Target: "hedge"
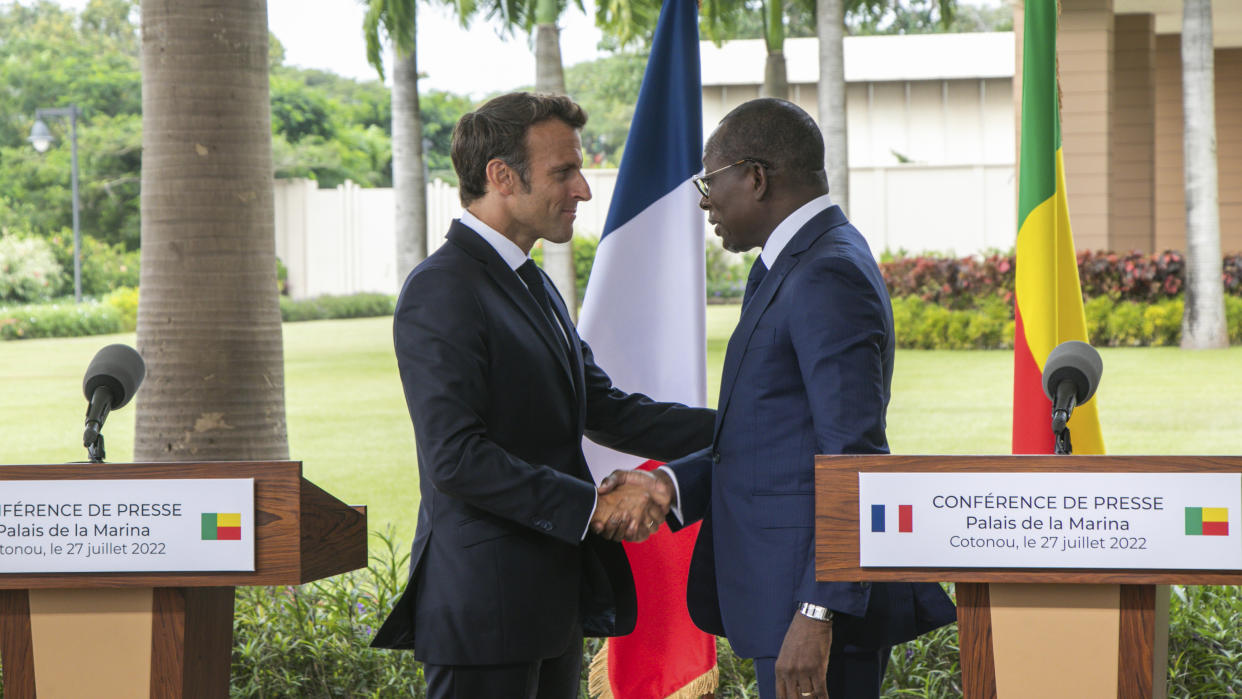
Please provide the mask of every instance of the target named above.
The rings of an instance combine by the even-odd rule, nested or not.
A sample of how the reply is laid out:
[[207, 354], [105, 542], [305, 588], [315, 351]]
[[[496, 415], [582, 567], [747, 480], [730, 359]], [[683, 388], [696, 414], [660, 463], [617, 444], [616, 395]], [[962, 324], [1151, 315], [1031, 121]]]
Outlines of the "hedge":
[[279, 297], [282, 320], [288, 322], [315, 320], [390, 316], [395, 312], [395, 296], [376, 293], [359, 293], [350, 295], [338, 296], [327, 295], [296, 301], [284, 296]]
[[[995, 297], [1011, 304], [1013, 299], [1015, 262], [1013, 254], [992, 254], [981, 257], [950, 258], [931, 255], [912, 257], [882, 257], [880, 267], [892, 298], [913, 296], [953, 309], [972, 308]], [[1108, 297], [1114, 301], [1157, 302], [1180, 297], [1185, 286], [1185, 261], [1182, 253], [1170, 251], [1154, 254], [1131, 253], [1125, 254], [1102, 251], [1080, 251], [1077, 257], [1081, 289], [1085, 299]], [[1227, 295], [1242, 297], [1242, 253], [1223, 256], [1222, 282]]]
[[[124, 287], [116, 289], [98, 300], [86, 300], [79, 304], [67, 299], [52, 303], [0, 306], [0, 339], [8, 340], [99, 335], [134, 331], [136, 327], [138, 296], [138, 289]], [[326, 319], [391, 316], [395, 308], [395, 297], [382, 294], [365, 293], [346, 296], [324, 296], [295, 302], [285, 297], [280, 298], [282, 320], [286, 322]]]
[[[912, 349], [1012, 349], [1015, 323], [1012, 316], [1012, 306], [996, 298], [984, 301], [978, 308], [957, 310], [913, 296], [893, 298], [892, 303], [898, 347]], [[1088, 337], [1094, 346], [1177, 346], [1180, 342], [1184, 300], [1178, 298], [1145, 304], [1131, 301], [1116, 301], [1102, 295], [1084, 303]], [[1228, 338], [1231, 344], [1242, 344], [1242, 296], [1225, 296]]]
[[71, 299], [65, 302], [20, 306], [0, 309], [0, 338], [5, 340], [84, 336], [117, 333], [126, 331], [126, 321], [118, 308], [106, 302], [86, 302], [76, 305]]

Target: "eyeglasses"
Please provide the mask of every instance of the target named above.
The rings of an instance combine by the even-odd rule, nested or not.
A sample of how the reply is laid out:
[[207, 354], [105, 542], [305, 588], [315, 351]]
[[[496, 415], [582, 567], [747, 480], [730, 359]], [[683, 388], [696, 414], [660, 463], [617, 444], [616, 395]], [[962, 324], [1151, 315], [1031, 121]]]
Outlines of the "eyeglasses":
[[704, 198], [709, 198], [710, 184], [709, 182], [710, 178], [728, 169], [748, 162], [757, 164], [764, 168], [771, 167], [765, 162], [755, 158], [746, 157], [709, 173], [693, 177], [692, 181], [694, 185]]

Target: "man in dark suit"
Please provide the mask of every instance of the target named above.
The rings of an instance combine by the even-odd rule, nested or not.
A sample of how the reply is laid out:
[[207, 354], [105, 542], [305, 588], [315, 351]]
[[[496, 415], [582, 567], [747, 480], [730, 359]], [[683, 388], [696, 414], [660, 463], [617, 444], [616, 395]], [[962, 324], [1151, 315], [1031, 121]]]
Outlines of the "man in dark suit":
[[669, 460], [710, 444], [714, 412], [624, 393], [613, 386], [578, 336], [558, 292], [527, 256], [536, 241], [568, 242], [578, 202], [591, 198], [583, 173], [579, 131], [587, 117], [578, 105], [562, 96], [515, 93], [495, 98], [460, 120], [453, 135], [452, 155], [465, 211], [452, 225], [445, 244], [411, 273], [397, 303], [393, 336], [406, 399], [416, 435], [421, 497], [408, 587], [372, 643], [378, 647], [412, 649], [424, 665], [430, 698], [570, 699], [577, 696], [583, 635], [617, 635], [631, 632], [635, 619], [634, 583], [621, 545], [598, 536], [641, 538], [659, 526], [668, 501], [651, 492], [656, 479], [636, 475], [629, 491], [598, 496], [580, 446], [584, 433], [600, 444], [648, 458]]
[[762, 247], [747, 284], [741, 316], [726, 350], [713, 447], [666, 466], [660, 477], [668, 488], [680, 488], [669, 526], [703, 521], [691, 564], [687, 595], [691, 617], [706, 631], [727, 636], [738, 655], [754, 658], [761, 697], [853, 699], [878, 696], [891, 645], [955, 620], [955, 612], [946, 594], [936, 584], [824, 583], [815, 581], [813, 465], [814, 454], [888, 453], [884, 422], [895, 355], [892, 313], [885, 284], [865, 240], [828, 197], [823, 141], [816, 123], [802, 109], [781, 99], [749, 101], [728, 114], [708, 140], [703, 159], [705, 174], [697, 178], [701, 202], [725, 248], [738, 252]]

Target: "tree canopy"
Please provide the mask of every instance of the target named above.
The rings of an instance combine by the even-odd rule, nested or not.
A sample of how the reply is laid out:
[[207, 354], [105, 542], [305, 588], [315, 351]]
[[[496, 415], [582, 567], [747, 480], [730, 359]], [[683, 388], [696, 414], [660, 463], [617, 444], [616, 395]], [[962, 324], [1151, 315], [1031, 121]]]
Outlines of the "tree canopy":
[[[44, 0], [28, 5], [0, 4], [0, 90], [6, 97], [0, 105], [0, 229], [18, 235], [55, 236], [72, 227], [69, 124], [65, 118], [44, 119], [56, 140], [45, 154], [34, 151], [28, 140], [37, 109], [77, 105], [81, 112], [78, 127], [81, 228], [85, 235], [134, 250], [139, 246], [139, 198], [142, 140], [139, 18], [136, 0], [91, 0], [80, 13]], [[366, 186], [391, 185], [390, 100], [388, 88], [376, 81], [359, 81], [322, 71], [283, 66], [284, 50], [276, 37], [270, 37], [270, 69], [274, 163], [276, 177], [308, 177], [332, 187], [348, 179]]]

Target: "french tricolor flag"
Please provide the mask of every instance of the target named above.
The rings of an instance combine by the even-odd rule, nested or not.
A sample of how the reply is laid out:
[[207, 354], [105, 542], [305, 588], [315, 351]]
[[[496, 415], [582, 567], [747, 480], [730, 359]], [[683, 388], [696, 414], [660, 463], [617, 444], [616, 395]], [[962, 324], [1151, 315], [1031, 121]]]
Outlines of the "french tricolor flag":
[[[697, 3], [693, 0], [666, 0], [661, 12], [604, 229], [585, 295], [578, 328], [599, 362], [621, 390], [644, 393], [656, 399], [703, 407], [706, 401], [705, 258], [704, 215], [690, 178], [701, 170], [702, 118]], [[635, 578], [639, 615], [635, 632], [612, 640], [592, 663], [590, 694], [607, 699], [660, 699], [671, 696], [700, 696], [716, 689], [715, 638], [698, 630], [691, 621], [684, 600], [688, 566], [698, 529], [697, 525], [673, 534], [665, 527], [642, 544], [625, 544]], [[597, 482], [617, 468], [654, 468], [657, 464], [608, 450], [587, 441], [583, 446]]]
[[[913, 510], [912, 505], [898, 505], [894, 507], [887, 507], [883, 504], [871, 504], [871, 532], [876, 533], [890, 532], [913, 533]], [[896, 528], [889, 519], [894, 513], [896, 517]]]

